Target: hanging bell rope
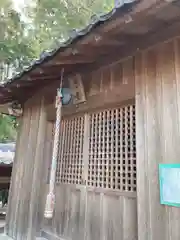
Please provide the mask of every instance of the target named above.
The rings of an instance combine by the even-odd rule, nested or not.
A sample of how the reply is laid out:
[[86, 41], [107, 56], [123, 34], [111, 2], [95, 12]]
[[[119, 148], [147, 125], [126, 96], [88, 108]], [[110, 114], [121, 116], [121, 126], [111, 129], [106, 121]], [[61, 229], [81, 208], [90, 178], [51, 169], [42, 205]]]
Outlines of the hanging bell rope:
[[52, 218], [53, 216], [54, 207], [55, 201], [55, 193], [54, 189], [55, 187], [56, 173], [56, 169], [58, 156], [59, 146], [60, 128], [61, 120], [62, 102], [62, 88], [64, 73], [64, 69], [62, 69], [61, 74], [60, 88], [58, 90], [57, 88], [56, 105], [56, 118], [55, 129], [54, 140], [52, 158], [51, 168], [50, 177], [49, 190], [47, 195], [45, 208], [44, 217], [47, 218]]

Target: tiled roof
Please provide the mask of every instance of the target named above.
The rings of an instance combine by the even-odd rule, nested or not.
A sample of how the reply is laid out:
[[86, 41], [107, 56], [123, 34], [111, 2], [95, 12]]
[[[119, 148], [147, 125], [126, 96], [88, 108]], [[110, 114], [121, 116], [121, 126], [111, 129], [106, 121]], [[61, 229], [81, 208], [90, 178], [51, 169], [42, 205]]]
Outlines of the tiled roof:
[[82, 29], [81, 30], [75, 29], [71, 31], [68, 40], [62, 43], [55, 49], [51, 51], [45, 51], [41, 54], [39, 59], [32, 61], [29, 67], [23, 69], [23, 71], [7, 81], [6, 81], [5, 85], [11, 82], [20, 78], [24, 75], [43, 63], [51, 59], [58, 53], [69, 47], [70, 45], [81, 38], [85, 36], [98, 26], [110, 20], [117, 14], [123, 13], [126, 12], [131, 9], [132, 5], [136, 2], [138, 2], [138, 0], [115, 0], [115, 6], [109, 13], [101, 15], [96, 15], [92, 16], [89, 25]]

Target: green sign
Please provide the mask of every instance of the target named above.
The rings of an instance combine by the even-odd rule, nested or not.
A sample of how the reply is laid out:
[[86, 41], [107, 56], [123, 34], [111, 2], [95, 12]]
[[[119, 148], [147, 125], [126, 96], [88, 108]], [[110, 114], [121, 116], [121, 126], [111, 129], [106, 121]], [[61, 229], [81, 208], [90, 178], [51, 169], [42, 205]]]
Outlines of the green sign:
[[180, 207], [180, 164], [160, 164], [159, 167], [159, 172], [160, 190], [160, 200], [161, 204], [178, 207]]

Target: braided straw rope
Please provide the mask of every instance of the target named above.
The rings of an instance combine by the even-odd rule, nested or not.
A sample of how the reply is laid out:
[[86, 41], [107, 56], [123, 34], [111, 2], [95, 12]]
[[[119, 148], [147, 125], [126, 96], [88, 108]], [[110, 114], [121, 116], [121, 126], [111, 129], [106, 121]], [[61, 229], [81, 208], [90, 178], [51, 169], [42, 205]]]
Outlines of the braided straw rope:
[[61, 80], [60, 89], [57, 90], [56, 103], [56, 122], [55, 127], [54, 142], [53, 147], [52, 162], [51, 167], [50, 178], [49, 191], [46, 199], [46, 203], [44, 215], [45, 218], [52, 218], [53, 216], [54, 207], [55, 201], [55, 196], [54, 191], [56, 176], [56, 169], [58, 156], [59, 144], [60, 130], [61, 118], [62, 100], [61, 102], [62, 96], [61, 92], [63, 76], [64, 69], [63, 72], [61, 74]]

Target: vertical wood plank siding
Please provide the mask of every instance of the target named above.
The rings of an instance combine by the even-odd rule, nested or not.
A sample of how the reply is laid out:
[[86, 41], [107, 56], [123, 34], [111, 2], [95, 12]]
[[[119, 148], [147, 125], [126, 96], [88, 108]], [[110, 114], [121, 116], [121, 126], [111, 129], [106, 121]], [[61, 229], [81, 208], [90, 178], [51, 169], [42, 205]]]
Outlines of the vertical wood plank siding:
[[[98, 188], [88, 189], [82, 185], [79, 189], [76, 185], [56, 185], [56, 205], [54, 219], [47, 224], [52, 232], [67, 239], [80, 240], [111, 240], [180, 240], [180, 234], [179, 222], [180, 218], [180, 209], [159, 205], [158, 163], [179, 163], [180, 149], [179, 145], [180, 141], [180, 39], [177, 38], [140, 53], [126, 61], [109, 66], [93, 72], [87, 76], [82, 76], [86, 82], [85, 86], [87, 98], [87, 103], [80, 107], [86, 111], [96, 108], [106, 108], [110, 104], [114, 106], [134, 97], [134, 79], [135, 77], [136, 117], [137, 173], [137, 202], [135, 196]], [[53, 124], [46, 120], [46, 107], [41, 96], [37, 96], [27, 102], [25, 109], [18, 141], [10, 191], [6, 231], [9, 236], [19, 240], [32, 240], [43, 224], [43, 216], [48, 168], [51, 148], [48, 142], [52, 140], [51, 131]], [[71, 114], [79, 110], [74, 106], [69, 109]], [[137, 220], [138, 222], [138, 238], [137, 235]]]
[[118, 240], [137, 240], [137, 211], [136, 194], [131, 194], [127, 195], [122, 193], [118, 195], [118, 192], [102, 191], [99, 189], [98, 191], [92, 190], [82, 186], [77, 188], [72, 186], [62, 185], [60, 186], [56, 186], [56, 203], [54, 216], [52, 221], [49, 221], [46, 230], [64, 239], [81, 240]]
[[[75, 182], [71, 181], [69, 173], [74, 169], [70, 167], [72, 163], [72, 159], [66, 158], [64, 163], [66, 167], [59, 170], [68, 176], [67, 181], [58, 177], [58, 183], [56, 187], [56, 202], [54, 216], [52, 221], [46, 221], [44, 228], [47, 231], [60, 237], [60, 239], [81, 240], [137, 240], [137, 213], [136, 190], [136, 185], [133, 185], [133, 181], [129, 183], [132, 187], [131, 190], [123, 185], [123, 180], [121, 180], [121, 190], [109, 183], [109, 179], [114, 177], [112, 173], [105, 178], [108, 183], [103, 185], [97, 184], [95, 180], [93, 185], [88, 180], [88, 170], [90, 150], [92, 155], [92, 149], [89, 149], [89, 141], [90, 133], [88, 133], [87, 143], [85, 143], [86, 148], [84, 152], [84, 174], [82, 177], [86, 179], [85, 185], [79, 181]], [[120, 121], [125, 127], [121, 126], [121, 130], [127, 132], [127, 126], [129, 123], [127, 119], [128, 108], [132, 110], [128, 112], [133, 112], [132, 101], [128, 107], [124, 101], [134, 98], [135, 91], [134, 86], [135, 73], [134, 72], [134, 62], [131, 57], [122, 63], [120, 62], [93, 72], [87, 76], [83, 76], [87, 98], [86, 107], [86, 116], [92, 116], [93, 121], [84, 121], [92, 128], [87, 131], [93, 131], [95, 135], [94, 144], [99, 146], [94, 147], [93, 150], [96, 154], [107, 153], [107, 165], [114, 158], [119, 160], [118, 156], [112, 156], [115, 145], [112, 141], [120, 141], [114, 139], [113, 133], [110, 129], [109, 125], [104, 124], [102, 112], [106, 109], [107, 117], [107, 122], [111, 120], [111, 124], [119, 115], [119, 106], [124, 112], [124, 122]], [[64, 116], [64, 120], [61, 124], [65, 124], [63, 138], [65, 134], [66, 141], [63, 139], [65, 154], [73, 156], [74, 152], [66, 135], [72, 128], [68, 121], [72, 121], [70, 117]], [[103, 164], [104, 159], [94, 155], [92, 170], [90, 174], [92, 179], [100, 180], [100, 171], [107, 174], [109, 167], [106, 171], [100, 170], [100, 164]], [[101, 144], [107, 144], [107, 152], [103, 149], [98, 152], [98, 147], [100, 148], [100, 141], [104, 141], [101, 135], [105, 134], [101, 128], [103, 125], [107, 127], [107, 141]], [[128, 137], [120, 133], [121, 137], [121, 145], [123, 145], [123, 136], [125, 141]], [[121, 161], [121, 166], [121, 170], [124, 169], [123, 161]], [[76, 158], [76, 164], [79, 164], [80, 158]], [[74, 115], [73, 108], [70, 112], [74, 119]], [[84, 116], [84, 113], [82, 113], [76, 116]], [[108, 136], [111, 131], [111, 140]], [[117, 174], [121, 171], [116, 168]], [[124, 171], [129, 171], [127, 166]], [[128, 148], [128, 142], [124, 145]], [[77, 125], [74, 130], [78, 130]], [[71, 169], [66, 172], [66, 168]], [[61, 159], [64, 157], [61, 154]], [[76, 171], [73, 172], [76, 176]]]
[[17, 147], [14, 168], [13, 166], [12, 182], [10, 191], [9, 208], [7, 216], [7, 220], [6, 233], [10, 236], [15, 239], [19, 239], [24, 240], [26, 239], [33, 240], [40, 223], [38, 220], [39, 210], [38, 206], [40, 199], [41, 188], [43, 179], [41, 174], [44, 174], [43, 161], [44, 161], [43, 156], [45, 138], [46, 126], [46, 118], [45, 114], [43, 98], [36, 97], [27, 102], [25, 106], [24, 114], [22, 118], [22, 124], [21, 129], [19, 135], [19, 140], [17, 143]]
[[[53, 123], [47, 121], [47, 106], [43, 99], [45, 95], [44, 90], [27, 102], [24, 108], [24, 115], [22, 118], [22, 124], [17, 147], [15, 164], [14, 164], [7, 219], [6, 233], [11, 237], [18, 240], [33, 240], [40, 231], [40, 228], [45, 226], [43, 215], [47, 185], [47, 176], [50, 159], [51, 161], [52, 134]], [[56, 199], [55, 214], [53, 220], [47, 223], [49, 228], [52, 232], [65, 239], [80, 240], [137, 240], [137, 213], [136, 192], [128, 192], [126, 188], [123, 192], [118, 190], [108, 189], [88, 188], [74, 184], [65, 185], [61, 184], [56, 186]], [[134, 81], [135, 77], [134, 72], [134, 62], [131, 57], [123, 63], [119, 62], [93, 72], [86, 76], [82, 76], [86, 91], [87, 100], [86, 105], [86, 112], [120, 106], [125, 101], [134, 99], [135, 91]], [[75, 105], [68, 110], [74, 115]]]
[[158, 163], [179, 163], [180, 149], [179, 145], [180, 141], [180, 94], [179, 90], [180, 84], [180, 39], [175, 39], [169, 42], [164, 43], [137, 55], [135, 59], [136, 77], [136, 100], [137, 152], [137, 188], [138, 210], [138, 240], [156, 240], [160, 239], [169, 240], [176, 240], [180, 239], [180, 230], [179, 226], [180, 216], [180, 209], [166, 206], [160, 205], [158, 175]]

